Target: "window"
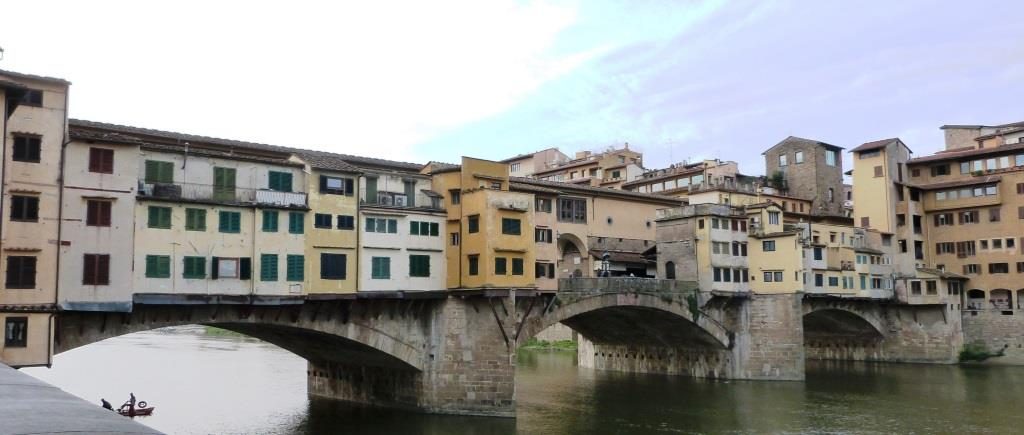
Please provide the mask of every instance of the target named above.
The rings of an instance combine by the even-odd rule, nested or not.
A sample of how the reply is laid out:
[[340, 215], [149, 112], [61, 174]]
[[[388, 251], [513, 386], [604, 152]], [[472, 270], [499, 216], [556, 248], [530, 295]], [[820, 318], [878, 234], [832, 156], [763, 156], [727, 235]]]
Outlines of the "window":
[[430, 222], [410, 221], [410, 235], [431, 236], [439, 236], [439, 224], [435, 222]]
[[520, 276], [524, 275], [524, 260], [521, 258], [512, 258], [512, 275], [516, 276]]
[[25, 93], [21, 99], [19, 104], [23, 106], [39, 107], [43, 107], [43, 91], [34, 89], [28, 89]]
[[206, 269], [205, 271], [206, 261], [205, 257], [193, 256], [185, 256], [183, 263], [183, 278], [188, 279], [204, 279], [206, 276]]
[[83, 275], [82, 285], [109, 285], [109, 277], [110, 255], [106, 254], [84, 254]]
[[268, 189], [273, 191], [290, 192], [292, 191], [292, 174], [287, 172], [269, 171], [268, 174]]
[[1019, 195], [1024, 195], [1024, 183], [1017, 183], [1016, 186], [1016, 193]]
[[956, 251], [958, 258], [963, 258], [976, 255], [976, 245], [975, 241], [966, 241], [962, 242], [956, 242]]
[[950, 168], [948, 164], [942, 164], [944, 165], [932, 166], [930, 169], [932, 177], [939, 176], [950, 175]]
[[979, 160], [974, 160], [976, 161], [972, 161], [972, 169], [971, 167], [972, 172], [978, 172], [983, 171], [983, 161]]
[[7, 256], [7, 267], [5, 288], [12, 289], [30, 289], [35, 287], [35, 282], [37, 258], [33, 256]]
[[354, 217], [347, 215], [337, 215], [337, 228], [343, 230], [354, 230]]
[[951, 254], [955, 252], [955, 244], [952, 242], [940, 242], [936, 244], [936, 254]]
[[788, 165], [787, 159], [787, 155], [786, 154], [782, 154], [778, 156], [778, 164], [783, 167]]
[[763, 272], [763, 282], [783, 282], [783, 271], [767, 271]]
[[321, 253], [320, 263], [321, 261], [321, 279], [334, 280], [342, 280], [346, 279], [346, 254], [337, 254]]
[[169, 229], [171, 228], [171, 214], [172, 210], [170, 207], [152, 206], [148, 206], [148, 228]]
[[772, 225], [778, 225], [780, 220], [780, 212], [768, 212], [768, 223]]
[[211, 270], [212, 274], [211, 279], [236, 278], [242, 280], [247, 280], [251, 278], [251, 258], [235, 258], [213, 257]]
[[502, 234], [513, 235], [521, 235], [521, 221], [518, 219], [506, 218], [502, 218]]
[[1022, 207], [1018, 207], [1018, 218], [1020, 219], [1024, 219], [1024, 206], [1020, 206]]
[[468, 233], [475, 233], [479, 232], [479, 215], [472, 215], [468, 217]]
[[261, 254], [260, 259], [260, 277], [261, 281], [278, 281], [278, 255], [274, 254]]
[[920, 295], [921, 293], [921, 285], [920, 281], [911, 281], [911, 294], [914, 295]]
[[883, 166], [879, 165], [878, 166], [874, 166], [874, 178], [883, 177]]
[[453, 246], [457, 246], [460, 244], [461, 234], [457, 232], [452, 232], [454, 233], [450, 233], [450, 245]]
[[145, 172], [144, 179], [145, 183], [162, 183], [166, 184], [173, 183], [174, 164], [170, 162], [150, 160], [145, 160]]
[[[186, 231], [206, 231], [206, 210], [202, 209], [186, 208]], [[264, 228], [266, 229], [266, 212], [264, 212]], [[275, 226], [274, 230], [276, 231], [276, 215], [275, 218]]]
[[114, 150], [110, 149], [90, 147], [89, 152], [89, 172], [112, 174], [113, 172], [114, 156]]
[[804, 156], [803, 151], [797, 151], [795, 154], [795, 162], [796, 164], [800, 164], [804, 162]]
[[111, 202], [103, 200], [87, 200], [87, 207], [86, 226], [96, 226], [109, 227], [111, 224]]
[[552, 203], [551, 199], [545, 198], [537, 198], [535, 202], [535, 208], [537, 212], [550, 213], [552, 208]]
[[832, 276], [828, 277], [828, 283], [829, 287], [838, 287], [839, 283], [839, 281], [838, 277], [837, 277]]
[[1024, 262], [1017, 262], [1016, 264], [1016, 268], [1018, 273], [1024, 273]]
[[366, 220], [366, 232], [389, 233], [397, 233], [397, 219], [377, 218], [368, 217]]
[[277, 232], [279, 225], [279, 212], [275, 210], [264, 210], [262, 213], [262, 232]]
[[829, 166], [836, 166], [837, 160], [837, 158], [836, 151], [832, 150], [826, 150], [825, 153], [826, 160], [826, 164]]
[[494, 270], [495, 275], [507, 275], [507, 259], [503, 257], [495, 257]]
[[553, 230], [544, 228], [535, 228], [535, 241], [542, 243], [552, 243], [553, 239]]
[[430, 277], [430, 255], [409, 255], [409, 277]]
[[147, 255], [145, 259], [145, 277], [150, 278], [170, 278], [170, 256], [164, 255]]
[[823, 251], [821, 247], [814, 247], [813, 250], [813, 259], [817, 261], [819, 261], [823, 259]]
[[991, 274], [1004, 274], [1009, 273], [1009, 268], [1008, 263], [990, 263], [988, 266], [988, 272]]
[[326, 214], [316, 213], [314, 216], [314, 227], [324, 229], [324, 228], [328, 229], [332, 228], [332, 223], [333, 219], [331, 214]]
[[817, 274], [814, 274], [814, 285], [817, 287], [823, 287], [824, 285], [824, 275], [819, 273], [815, 273]]
[[966, 175], [970, 174], [970, 162], [960, 162], [960, 172], [962, 175]]
[[33, 222], [38, 222], [39, 198], [34, 196], [11, 195], [11, 213], [10, 218], [12, 221]]
[[289, 234], [304, 234], [304, 214], [301, 212], [289, 212]]
[[226, 201], [232, 201], [236, 200], [235, 190], [236, 184], [236, 177], [237, 172], [236, 168], [217, 167], [213, 167], [213, 196], [215, 200]]
[[960, 213], [960, 225], [966, 224], [979, 223], [979, 212], [975, 210], [973, 211], [966, 211]]
[[354, 179], [337, 177], [333, 176], [321, 175], [319, 179], [320, 193], [352, 196], [354, 191]]
[[219, 214], [219, 232], [224, 233], [240, 233], [240, 212], [220, 211]]
[[577, 223], [586, 223], [587, 221], [586, 199], [568, 198], [559, 198], [558, 205], [558, 220], [562, 222]]
[[459, 205], [461, 202], [461, 192], [458, 190], [453, 189], [449, 191], [450, 195], [450, 200], [452, 205]]
[[768, 240], [766, 241], [762, 241], [763, 249], [763, 251], [768, 252], [774, 251], [776, 250], [775, 241], [773, 240]]
[[989, 211], [989, 221], [992, 222], [999, 222], [1000, 220], [1000, 209], [998, 208], [990, 208]]
[[911, 177], [915, 178], [920, 176], [920, 170], [921, 169], [915, 168], [911, 170]]
[[980, 265], [976, 264], [964, 264], [963, 269], [965, 274], [980, 274]]
[[941, 213], [934, 215], [934, 224], [936, 227], [941, 226], [949, 226], [954, 225], [953, 213]]
[[390, 257], [371, 257], [371, 279], [390, 279]]
[[827, 202], [831, 203], [834, 202], [834, 189], [830, 187], [827, 191]]
[[5, 335], [4, 346], [10, 348], [23, 347], [27, 347], [27, 331], [28, 317], [7, 317], [5, 321]]
[[38, 136], [14, 135], [14, 145], [12, 151], [12, 160], [15, 161], [35, 163], [41, 162], [40, 161], [41, 138]]
[[286, 277], [287, 281], [304, 281], [304, 255], [286, 255]]
[[475, 276], [479, 274], [479, 255], [470, 255], [467, 257], [468, 261], [468, 274], [471, 276]]
[[717, 267], [712, 267], [713, 273], [713, 281], [716, 282], [722, 282], [722, 269]]

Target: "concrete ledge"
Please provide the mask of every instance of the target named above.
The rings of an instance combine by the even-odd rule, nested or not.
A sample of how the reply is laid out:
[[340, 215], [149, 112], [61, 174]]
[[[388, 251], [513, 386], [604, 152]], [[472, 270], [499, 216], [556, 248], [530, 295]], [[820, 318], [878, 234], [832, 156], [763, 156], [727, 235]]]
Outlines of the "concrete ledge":
[[42, 381], [0, 363], [0, 434], [42, 434], [75, 433], [148, 434], [162, 434], [162, 433], [99, 406], [85, 401]]

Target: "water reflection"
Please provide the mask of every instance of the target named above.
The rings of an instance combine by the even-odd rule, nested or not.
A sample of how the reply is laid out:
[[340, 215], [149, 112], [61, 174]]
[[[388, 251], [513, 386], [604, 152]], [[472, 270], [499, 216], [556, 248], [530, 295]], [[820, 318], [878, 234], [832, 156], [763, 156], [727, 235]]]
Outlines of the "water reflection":
[[168, 433], [269, 434], [374, 433], [431, 434], [525, 434], [776, 433], [1013, 433], [1024, 426], [1024, 416], [1016, 413], [1012, 405], [1024, 399], [1024, 367], [972, 367], [808, 362], [807, 382], [766, 382], [712, 381], [656, 375], [636, 375], [579, 369], [571, 352], [521, 352], [518, 357], [517, 392], [519, 400], [518, 419], [452, 417], [361, 407], [329, 400], [309, 399], [305, 392], [305, 361], [279, 348], [256, 340], [235, 336], [209, 336], [202, 327], [182, 327], [140, 333], [104, 341], [57, 356], [54, 369], [24, 369], [31, 374], [95, 403], [103, 396], [118, 406], [129, 391], [158, 407], [154, 416], [139, 421]]

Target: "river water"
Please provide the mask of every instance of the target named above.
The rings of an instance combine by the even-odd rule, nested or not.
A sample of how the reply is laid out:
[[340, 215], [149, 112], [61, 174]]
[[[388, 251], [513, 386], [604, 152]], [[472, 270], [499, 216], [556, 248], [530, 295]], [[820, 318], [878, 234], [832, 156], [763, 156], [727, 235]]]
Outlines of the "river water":
[[31, 368], [23, 371], [97, 404], [102, 396], [117, 406], [131, 393], [157, 407], [154, 416], [139, 418], [142, 423], [171, 434], [321, 434], [350, 433], [425, 434], [522, 434], [871, 433], [1024, 433], [1024, 414], [1017, 407], [1024, 402], [1024, 367], [976, 367], [843, 363], [809, 363], [806, 382], [711, 381], [656, 375], [637, 375], [579, 369], [571, 352], [523, 352], [519, 355], [517, 379], [518, 419], [439, 416], [359, 407], [333, 401], [307, 398], [304, 360], [275, 346], [246, 337], [208, 334], [204, 327], [188, 326], [131, 334], [87, 346], [56, 356], [53, 369]]

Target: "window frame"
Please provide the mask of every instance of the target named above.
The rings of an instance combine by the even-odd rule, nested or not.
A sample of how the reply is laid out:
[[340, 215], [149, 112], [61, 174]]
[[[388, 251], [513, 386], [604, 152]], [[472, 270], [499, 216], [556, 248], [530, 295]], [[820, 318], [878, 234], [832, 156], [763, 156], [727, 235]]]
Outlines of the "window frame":
[[113, 201], [100, 199], [86, 199], [86, 217], [85, 222], [86, 226], [105, 227], [110, 227]]
[[90, 285], [94, 286], [105, 285], [110, 285], [110, 254], [104, 254], [84, 253], [83, 256], [83, 262], [82, 285]]
[[114, 166], [115, 150], [109, 148], [91, 147], [89, 149], [88, 170], [90, 173], [113, 174]]

